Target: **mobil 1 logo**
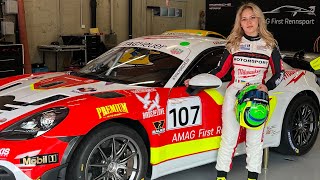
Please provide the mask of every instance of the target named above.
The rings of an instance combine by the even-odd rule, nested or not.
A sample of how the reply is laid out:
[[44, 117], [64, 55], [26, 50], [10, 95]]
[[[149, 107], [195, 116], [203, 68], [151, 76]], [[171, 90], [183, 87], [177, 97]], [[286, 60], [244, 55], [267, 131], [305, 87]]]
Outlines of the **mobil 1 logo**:
[[41, 155], [29, 157], [28, 156], [20, 159], [20, 164], [27, 165], [42, 165], [47, 164], [58, 163], [59, 161], [59, 157], [57, 153], [53, 154], [51, 154]]

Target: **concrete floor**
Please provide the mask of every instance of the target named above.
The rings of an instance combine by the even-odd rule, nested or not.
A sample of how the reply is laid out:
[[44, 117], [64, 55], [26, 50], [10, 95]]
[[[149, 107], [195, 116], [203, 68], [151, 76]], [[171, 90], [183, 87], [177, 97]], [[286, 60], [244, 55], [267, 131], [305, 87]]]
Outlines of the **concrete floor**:
[[[263, 170], [259, 177], [259, 180], [320, 180], [320, 133], [316, 143], [313, 147], [311, 151], [303, 156], [285, 156], [274, 152], [270, 152], [269, 165], [267, 170]], [[173, 174], [158, 178], [157, 180], [215, 180], [216, 174], [215, 163], [211, 163], [203, 166], [187, 170]], [[247, 176], [247, 172], [245, 168], [245, 155], [234, 157], [233, 163], [233, 167], [232, 171], [228, 175], [228, 180], [246, 180]]]

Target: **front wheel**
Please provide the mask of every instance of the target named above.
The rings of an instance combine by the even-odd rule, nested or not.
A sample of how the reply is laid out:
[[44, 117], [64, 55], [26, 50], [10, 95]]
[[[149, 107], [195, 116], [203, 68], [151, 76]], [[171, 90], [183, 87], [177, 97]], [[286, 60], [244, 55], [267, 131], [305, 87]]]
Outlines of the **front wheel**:
[[148, 155], [145, 144], [140, 136], [133, 130], [126, 126], [115, 123], [110, 123], [107, 127], [98, 129], [86, 136], [79, 146], [72, 158], [67, 171], [67, 179], [74, 180], [139, 180], [145, 177], [146, 171], [147, 169]]
[[280, 146], [274, 149], [282, 154], [291, 155], [302, 155], [310, 151], [314, 144], [317, 138], [319, 130], [319, 111], [317, 103], [314, 99], [309, 96], [300, 96], [292, 100], [285, 114], [282, 129]]

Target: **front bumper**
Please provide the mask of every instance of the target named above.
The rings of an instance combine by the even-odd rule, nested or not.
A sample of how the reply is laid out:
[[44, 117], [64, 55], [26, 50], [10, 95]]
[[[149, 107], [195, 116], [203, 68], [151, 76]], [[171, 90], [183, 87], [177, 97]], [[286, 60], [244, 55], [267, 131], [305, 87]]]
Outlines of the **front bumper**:
[[31, 180], [31, 178], [29, 177], [24, 173], [17, 167], [13, 164], [7, 161], [0, 160], [0, 179], [11, 180]]
[[2, 149], [2, 153], [0, 152], [0, 180], [1, 176], [7, 177], [3, 179], [14, 180], [28, 180], [43, 179], [42, 176], [48, 171], [55, 169], [59, 169], [59, 167], [65, 167], [65, 164], [67, 164], [67, 160], [72, 152], [72, 150], [70, 150], [75, 144], [73, 140], [78, 138], [67, 138], [45, 137], [41, 136], [30, 140], [0, 140], [0, 150]]

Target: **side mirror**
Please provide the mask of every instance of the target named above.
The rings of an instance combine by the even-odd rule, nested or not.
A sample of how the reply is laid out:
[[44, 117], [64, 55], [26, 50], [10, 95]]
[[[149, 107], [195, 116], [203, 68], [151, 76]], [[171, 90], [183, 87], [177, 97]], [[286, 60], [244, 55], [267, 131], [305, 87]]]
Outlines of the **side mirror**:
[[206, 73], [201, 74], [197, 75], [190, 79], [188, 88], [186, 89], [187, 93], [191, 95], [195, 95], [199, 93], [201, 90], [213, 88], [217, 88], [221, 87], [222, 83], [222, 82], [219, 78], [214, 75]]

